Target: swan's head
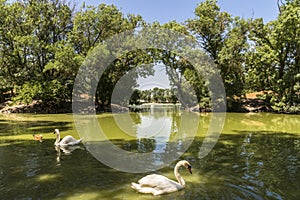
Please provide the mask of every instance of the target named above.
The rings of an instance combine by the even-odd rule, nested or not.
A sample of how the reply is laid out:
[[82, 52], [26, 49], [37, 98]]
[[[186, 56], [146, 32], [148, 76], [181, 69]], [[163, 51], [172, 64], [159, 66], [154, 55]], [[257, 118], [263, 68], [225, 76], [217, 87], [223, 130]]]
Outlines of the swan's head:
[[192, 173], [192, 169], [191, 165], [188, 161], [185, 160], [179, 161], [178, 165], [179, 163], [180, 165], [185, 167], [190, 173], [191, 175]]
[[53, 134], [59, 134], [59, 129], [55, 129]]

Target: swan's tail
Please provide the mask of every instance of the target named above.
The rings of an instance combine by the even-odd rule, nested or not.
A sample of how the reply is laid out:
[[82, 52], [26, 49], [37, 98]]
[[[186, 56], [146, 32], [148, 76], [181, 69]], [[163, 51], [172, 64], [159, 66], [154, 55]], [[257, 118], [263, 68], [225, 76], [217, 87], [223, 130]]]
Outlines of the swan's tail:
[[81, 138], [78, 140], [78, 143], [82, 142], [84, 138], [85, 137]]
[[160, 192], [155, 190], [154, 188], [148, 187], [141, 187], [141, 185], [132, 182], [132, 183], [131, 187], [137, 191], [141, 193], [143, 193], [147, 194], [152, 193], [154, 195], [159, 195], [160, 193]]
[[80, 138], [80, 139], [76, 141], [73, 145], [75, 145], [81, 143], [84, 138]]
[[141, 189], [142, 189], [140, 185], [136, 183], [132, 182], [131, 187], [136, 190], [139, 191]]

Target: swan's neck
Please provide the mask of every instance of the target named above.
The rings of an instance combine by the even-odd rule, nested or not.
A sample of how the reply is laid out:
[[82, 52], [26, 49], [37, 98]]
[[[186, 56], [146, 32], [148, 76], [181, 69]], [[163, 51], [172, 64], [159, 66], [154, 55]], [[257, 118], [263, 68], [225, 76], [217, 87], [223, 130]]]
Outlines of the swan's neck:
[[58, 132], [56, 135], [56, 139], [54, 144], [57, 145], [59, 144], [60, 140], [60, 134]]
[[180, 164], [176, 164], [175, 168], [174, 169], [174, 174], [179, 183], [182, 187], [185, 187], [185, 182], [183, 178], [181, 176], [179, 172], [179, 169], [181, 165]]

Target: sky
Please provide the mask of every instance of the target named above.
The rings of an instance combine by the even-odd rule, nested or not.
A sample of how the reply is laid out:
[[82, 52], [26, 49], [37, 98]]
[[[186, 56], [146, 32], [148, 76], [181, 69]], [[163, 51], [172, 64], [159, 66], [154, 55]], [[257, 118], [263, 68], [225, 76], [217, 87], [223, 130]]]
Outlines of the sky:
[[[75, 0], [78, 9], [84, 1], [86, 6], [91, 5], [96, 6], [102, 3], [108, 4], [109, 5], [114, 4], [124, 15], [131, 14], [141, 15], [145, 21], [150, 23], [156, 21], [160, 22], [162, 24], [175, 20], [178, 22], [182, 22], [195, 17], [194, 11], [198, 4], [205, 0]], [[276, 19], [278, 14], [277, 1], [275, 0], [218, 0], [218, 4], [222, 11], [226, 11], [234, 17], [238, 16], [245, 19], [252, 18], [263, 18], [265, 23]], [[137, 80], [141, 90], [150, 89], [154, 87], [167, 88], [169, 84], [167, 75], [163, 73], [164, 69], [160, 65], [155, 67], [156, 72], [154, 76], [150, 76], [145, 79], [141, 78]]]
[[[74, 0], [79, 7], [84, 1], [86, 5], [91, 5], [96, 6], [102, 3], [109, 4], [114, 4], [119, 10], [125, 14], [140, 14], [146, 22], [151, 22], [158, 21], [161, 23], [166, 23], [170, 21], [175, 20], [178, 22], [183, 22], [188, 19], [194, 18], [194, 11], [198, 4], [205, 0]], [[222, 11], [226, 11], [233, 16], [239, 16], [243, 18], [258, 18], [262, 17], [266, 23], [267, 22], [276, 19], [278, 14], [277, 1], [275, 0], [218, 0], [218, 4]]]

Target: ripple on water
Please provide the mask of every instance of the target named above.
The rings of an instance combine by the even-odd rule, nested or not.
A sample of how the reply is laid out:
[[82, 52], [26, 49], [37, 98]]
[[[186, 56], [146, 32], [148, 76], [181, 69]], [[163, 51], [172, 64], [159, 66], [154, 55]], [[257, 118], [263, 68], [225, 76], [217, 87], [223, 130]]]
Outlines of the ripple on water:
[[4, 181], [5, 177], [5, 173], [3, 167], [0, 166], [0, 195], [3, 191], [4, 193], [5, 188], [6, 190]]
[[240, 185], [236, 185], [231, 183], [226, 183], [225, 185], [231, 188], [232, 189], [230, 189], [234, 199], [250, 199], [263, 200], [264, 198], [258, 194], [258, 193], [255, 188], [247, 186]]
[[4, 171], [2, 167], [0, 167], [0, 178], [1, 180], [4, 175]]
[[266, 190], [266, 195], [269, 197], [273, 197], [275, 199], [280, 200], [284, 199], [280, 196], [282, 195], [280, 195], [275, 192], [273, 192], [269, 189]]

